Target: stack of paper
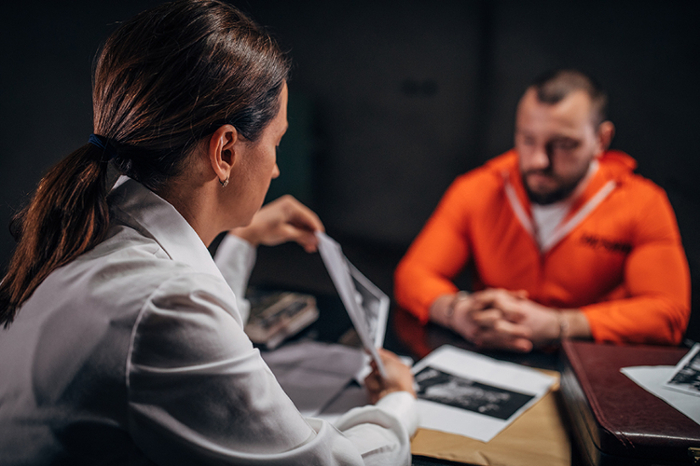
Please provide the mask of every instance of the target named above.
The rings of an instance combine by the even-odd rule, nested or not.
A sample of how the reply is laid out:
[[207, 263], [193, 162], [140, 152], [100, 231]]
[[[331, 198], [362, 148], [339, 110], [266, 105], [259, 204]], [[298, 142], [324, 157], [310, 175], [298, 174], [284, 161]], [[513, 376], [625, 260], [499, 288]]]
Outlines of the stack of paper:
[[700, 344], [696, 344], [676, 366], [642, 366], [622, 368], [621, 372], [627, 376], [644, 389], [665, 401], [700, 425]]
[[416, 377], [420, 423], [420, 427], [462, 435], [486, 442], [490, 440], [549, 391], [556, 379], [534, 369], [507, 362], [499, 361], [485, 356], [446, 345], [436, 350], [415, 365], [413, 371]]

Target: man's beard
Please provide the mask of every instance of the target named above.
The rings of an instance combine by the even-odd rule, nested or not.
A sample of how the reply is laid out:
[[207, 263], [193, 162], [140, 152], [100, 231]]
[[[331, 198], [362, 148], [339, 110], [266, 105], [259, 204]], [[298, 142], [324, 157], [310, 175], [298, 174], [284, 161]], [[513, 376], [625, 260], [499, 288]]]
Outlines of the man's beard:
[[564, 184], [554, 191], [545, 193], [538, 193], [531, 191], [526, 180], [526, 175], [534, 173], [541, 173], [550, 176], [552, 175], [550, 170], [533, 170], [523, 174], [522, 177], [524, 187], [531, 202], [541, 205], [548, 205], [565, 199], [572, 194], [579, 184], [588, 173], [588, 168], [578, 176], [574, 180]]

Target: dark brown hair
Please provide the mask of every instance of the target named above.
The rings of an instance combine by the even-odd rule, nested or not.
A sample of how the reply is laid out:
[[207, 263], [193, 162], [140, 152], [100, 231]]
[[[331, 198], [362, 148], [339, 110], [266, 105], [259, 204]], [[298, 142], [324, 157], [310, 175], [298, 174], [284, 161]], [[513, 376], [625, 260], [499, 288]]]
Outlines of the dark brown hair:
[[244, 138], [254, 142], [279, 109], [279, 96], [289, 71], [289, 62], [275, 42], [266, 32], [234, 7], [217, 0], [178, 0], [143, 12], [123, 24], [108, 38], [97, 60], [93, 84], [94, 131], [107, 147], [86, 144], [58, 163], [41, 181], [29, 205], [14, 218], [12, 228], [18, 243], [7, 272], [0, 286], [0, 322], [9, 326], [21, 305], [53, 270], [69, 262], [102, 241], [109, 226], [106, 177], [109, 159], [118, 170], [155, 191], [180, 172], [196, 143], [225, 123], [232, 124]]
[[607, 105], [608, 99], [607, 95], [599, 83], [593, 78], [580, 71], [572, 69], [560, 69], [546, 72], [536, 78], [529, 87], [535, 90], [538, 100], [543, 103], [553, 105], [558, 103], [572, 92], [581, 90], [587, 93], [591, 101], [591, 109], [593, 122], [596, 127], [607, 118]]

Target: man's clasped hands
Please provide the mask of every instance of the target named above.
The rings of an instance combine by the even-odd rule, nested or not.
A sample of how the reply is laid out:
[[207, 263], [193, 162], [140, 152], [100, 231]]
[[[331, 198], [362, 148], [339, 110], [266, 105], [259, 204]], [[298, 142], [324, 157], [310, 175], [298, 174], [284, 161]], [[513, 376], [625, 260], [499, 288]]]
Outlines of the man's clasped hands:
[[560, 310], [544, 306], [528, 299], [528, 293], [522, 290], [514, 291], [492, 288], [472, 293], [461, 291], [455, 294], [443, 295], [435, 301], [431, 309], [433, 319], [456, 332], [479, 347], [504, 349], [525, 352], [531, 351], [535, 347], [556, 343], [569, 336], [572, 322], [577, 322], [580, 311], [574, 310]]

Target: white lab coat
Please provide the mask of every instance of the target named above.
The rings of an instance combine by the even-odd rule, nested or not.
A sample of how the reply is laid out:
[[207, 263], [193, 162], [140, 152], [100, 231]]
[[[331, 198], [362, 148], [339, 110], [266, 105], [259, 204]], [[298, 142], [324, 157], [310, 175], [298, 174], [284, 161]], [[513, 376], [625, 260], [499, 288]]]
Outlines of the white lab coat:
[[243, 331], [243, 321], [235, 295], [241, 296], [254, 261], [254, 249], [244, 241], [229, 237], [222, 244], [218, 268], [194, 230], [171, 205], [135, 181], [122, 177], [110, 194], [111, 226], [106, 240], [67, 265], [53, 272], [24, 304], [10, 329], [0, 332], [0, 465], [39, 464], [190, 465], [303, 465], [410, 464], [409, 436], [414, 433], [417, 423], [413, 396], [405, 392], [392, 393], [375, 405], [351, 410], [334, 425], [316, 419], [303, 419]]

